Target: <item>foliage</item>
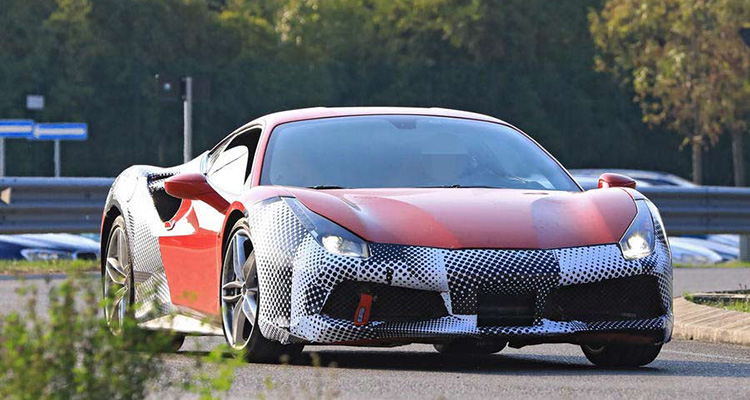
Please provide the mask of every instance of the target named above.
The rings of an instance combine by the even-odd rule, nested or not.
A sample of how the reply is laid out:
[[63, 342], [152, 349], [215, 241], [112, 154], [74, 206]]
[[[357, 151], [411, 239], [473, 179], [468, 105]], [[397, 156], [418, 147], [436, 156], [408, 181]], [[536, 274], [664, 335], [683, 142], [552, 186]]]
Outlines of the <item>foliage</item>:
[[[211, 82], [211, 98], [198, 101], [194, 108], [194, 149], [208, 149], [231, 130], [257, 116], [277, 110], [311, 106], [364, 105], [402, 105], [450, 107], [491, 114], [514, 123], [531, 134], [569, 167], [621, 167], [650, 168], [686, 174], [687, 157], [671, 151], [680, 141], [659, 128], [650, 134], [625, 91], [590, 67], [596, 50], [588, 32], [587, 9], [600, 7], [601, 0], [551, 2], [540, 0], [210, 0], [4, 0], [0, 13], [0, 53], [12, 56], [0, 58], [0, 116], [6, 118], [30, 117], [42, 121], [82, 120], [89, 123], [90, 140], [62, 144], [63, 175], [113, 176], [132, 164], [174, 165], [181, 162], [181, 105], [178, 99], [161, 99], [154, 80], [155, 74], [176, 78], [189, 74]], [[15, 140], [7, 142], [9, 175], [42, 175], [51, 173], [51, 144]], [[47, 109], [36, 113], [24, 110], [24, 96], [29, 93], [46, 94]], [[723, 177], [718, 162], [715, 177]]]
[[734, 261], [728, 261], [715, 264], [707, 264], [709, 265], [701, 264], [685, 264], [675, 263], [673, 268], [750, 268], [750, 262]]
[[715, 143], [723, 132], [742, 132], [750, 119], [750, 53], [738, 35], [738, 30], [742, 23], [750, 19], [750, 6], [743, 0], [609, 0], [600, 14], [592, 11], [589, 16], [592, 35], [599, 51], [596, 61], [598, 70], [609, 71], [634, 90], [634, 100], [640, 105], [645, 123], [656, 125], [664, 125], [677, 132], [689, 141], [699, 144], [705, 141]]
[[699, 304], [723, 309], [727, 310], [743, 312], [750, 312], [750, 299], [719, 299], [710, 301], [702, 299], [698, 300], [691, 295], [688, 297], [684, 297], [688, 300]]
[[196, 359], [195, 372], [190, 378], [185, 381], [183, 388], [188, 392], [197, 394], [201, 400], [205, 400], [218, 399], [224, 393], [230, 390], [234, 380], [235, 369], [245, 364], [244, 359], [235, 350], [231, 349], [228, 345], [224, 344], [213, 349], [205, 356]]
[[[18, 292], [29, 300], [22, 313], [12, 312], [0, 318], [0, 399], [141, 399], [146, 397], [158, 381], [160, 390], [168, 389], [172, 384], [166, 378], [162, 350], [170, 349], [172, 338], [169, 334], [157, 334], [139, 329], [133, 318], [125, 318], [122, 335], [113, 336], [100, 312], [102, 305], [96, 283], [89, 280], [73, 277], [51, 288], [47, 314], [40, 312], [37, 302], [38, 290], [33, 287], [25, 286]], [[224, 347], [218, 347], [204, 357], [195, 358], [193, 367], [188, 369], [182, 380], [189, 382], [182, 388], [205, 399], [217, 398], [231, 387], [233, 372], [242, 358], [233, 359]]]
[[65, 260], [43, 261], [7, 260], [0, 260], [0, 274], [12, 275], [13, 274], [33, 274], [56, 273], [72, 273], [88, 271], [98, 271], [100, 267], [98, 260]]
[[[38, 314], [34, 291], [29, 297], [28, 306], [23, 314], [12, 313], [3, 319], [0, 334], [1, 349], [0, 354], [0, 397], [11, 399], [139, 399], [145, 396], [149, 383], [159, 375], [161, 364], [159, 353], [152, 347], [157, 345], [143, 339], [132, 320], [125, 325], [125, 335], [113, 337], [104, 321], [99, 316], [98, 297], [92, 288], [87, 289], [70, 280], [51, 290], [49, 309], [46, 321]], [[84, 302], [90, 305], [81, 309], [76, 306], [77, 292], [84, 288]]]

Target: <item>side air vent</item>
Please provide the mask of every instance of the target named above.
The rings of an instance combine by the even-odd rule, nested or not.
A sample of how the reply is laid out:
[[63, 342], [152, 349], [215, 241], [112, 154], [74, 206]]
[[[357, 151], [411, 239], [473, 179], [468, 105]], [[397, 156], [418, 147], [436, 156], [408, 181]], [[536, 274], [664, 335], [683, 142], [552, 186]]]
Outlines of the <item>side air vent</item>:
[[166, 193], [164, 186], [164, 181], [175, 174], [153, 174], [148, 177], [148, 185], [154, 205], [160, 218], [164, 222], [169, 221], [176, 213], [179, 210], [182, 200], [174, 197]]

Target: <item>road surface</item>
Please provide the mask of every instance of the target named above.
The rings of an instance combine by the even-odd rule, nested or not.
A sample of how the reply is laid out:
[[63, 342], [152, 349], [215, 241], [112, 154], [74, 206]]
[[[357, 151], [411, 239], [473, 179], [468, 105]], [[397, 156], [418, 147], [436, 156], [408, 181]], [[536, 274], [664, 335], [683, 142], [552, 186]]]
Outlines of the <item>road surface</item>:
[[[507, 348], [497, 355], [477, 357], [451, 357], [438, 354], [427, 344], [384, 349], [314, 346], [308, 346], [301, 360], [294, 365], [244, 365], [236, 371], [236, 378], [227, 398], [295, 398], [306, 399], [329, 398], [362, 399], [418, 399], [559, 398], [563, 399], [592, 398], [731, 398], [750, 399], [750, 348], [746, 347], [675, 340], [665, 346], [658, 359], [647, 367], [634, 370], [607, 370], [594, 367], [584, 357], [579, 347], [565, 344], [531, 346], [520, 349]], [[750, 285], [750, 269], [675, 270], [675, 295], [687, 291], [733, 289]], [[179, 353], [166, 356], [168, 372], [164, 380], [177, 379], [194, 367], [194, 357], [222, 342], [222, 338], [212, 337], [204, 338], [190, 337]], [[21, 283], [7, 279], [0, 279], [0, 302], [5, 310], [18, 309], [24, 304], [13, 291]], [[169, 391], [153, 393], [154, 399], [183, 398], [183, 393]], [[319, 367], [313, 367], [312, 352], [319, 354]], [[46, 284], [39, 280], [40, 292], [45, 292]], [[44, 306], [43, 295], [39, 305]]]

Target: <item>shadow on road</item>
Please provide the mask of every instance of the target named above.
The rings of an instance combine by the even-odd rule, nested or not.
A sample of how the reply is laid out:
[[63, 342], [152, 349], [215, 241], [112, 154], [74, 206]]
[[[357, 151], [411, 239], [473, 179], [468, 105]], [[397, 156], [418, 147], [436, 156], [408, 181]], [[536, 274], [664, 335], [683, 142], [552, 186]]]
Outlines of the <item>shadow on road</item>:
[[[372, 351], [364, 350], [316, 350], [312, 348], [291, 363], [296, 366], [308, 366], [316, 365], [355, 370], [391, 370], [502, 375], [558, 376], [563, 375], [585, 376], [618, 375], [722, 377], [743, 377], [750, 376], [750, 363], [733, 363], [708, 361], [676, 360], [662, 356], [647, 367], [625, 369], [601, 368], [589, 363], [584, 356], [566, 356], [531, 354], [500, 354], [484, 356], [467, 355], [463, 356], [444, 355], [436, 353], [381, 350]], [[182, 354], [200, 355], [204, 353], [196, 352], [183, 352]]]

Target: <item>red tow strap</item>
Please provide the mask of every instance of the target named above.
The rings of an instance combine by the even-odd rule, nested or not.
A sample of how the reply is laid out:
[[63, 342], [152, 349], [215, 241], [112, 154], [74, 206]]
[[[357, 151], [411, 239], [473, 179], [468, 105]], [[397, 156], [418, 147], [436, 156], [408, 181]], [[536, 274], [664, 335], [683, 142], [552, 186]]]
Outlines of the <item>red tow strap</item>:
[[353, 321], [355, 326], [360, 326], [368, 324], [372, 303], [373, 298], [371, 294], [365, 293], [360, 293], [360, 301], [355, 313]]

